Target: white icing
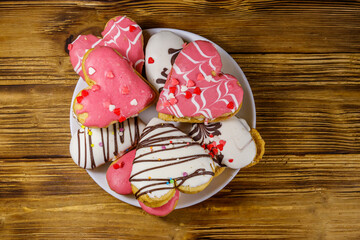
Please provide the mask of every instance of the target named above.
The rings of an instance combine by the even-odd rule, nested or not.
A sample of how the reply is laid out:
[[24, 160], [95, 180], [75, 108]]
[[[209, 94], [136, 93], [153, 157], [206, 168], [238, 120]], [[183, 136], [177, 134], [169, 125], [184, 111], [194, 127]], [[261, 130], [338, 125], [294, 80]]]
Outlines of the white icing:
[[[90, 169], [100, 166], [115, 157], [115, 138], [116, 136], [117, 150], [119, 155], [123, 155], [125, 150], [131, 147], [136, 141], [135, 136], [136, 138], [135, 129], [136, 131], [135, 118], [131, 118], [123, 122], [123, 129], [118, 129], [122, 124], [117, 123], [106, 128], [88, 128], [86, 127], [77, 131], [72, 137], [70, 144], [70, 153], [72, 158], [76, 164], [83, 168]], [[140, 135], [145, 126], [145, 124], [137, 117], [139, 132]], [[94, 166], [92, 166], [91, 150], [93, 155]], [[124, 141], [122, 144], [120, 136], [124, 136]], [[114, 135], [114, 127], [118, 134]], [[103, 134], [103, 139], [101, 135], [101, 130]], [[93, 145], [91, 148], [90, 140]], [[131, 136], [129, 135], [131, 130]]]
[[145, 52], [145, 59], [151, 57], [155, 60], [154, 63], [150, 64], [146, 61], [145, 64], [146, 75], [149, 82], [158, 90], [165, 85], [162, 83], [156, 83], [156, 79], [167, 79], [163, 76], [161, 74], [164, 68], [167, 68], [166, 74], [170, 74], [169, 73], [172, 67], [171, 63], [171, 59], [173, 55], [168, 53], [168, 49], [172, 48], [175, 49], [181, 49], [184, 42], [180, 37], [173, 33], [169, 31], [162, 31], [153, 35], [152, 35], [147, 44]]
[[[222, 151], [220, 151], [224, 156], [224, 157], [221, 163], [228, 167], [236, 169], [245, 167], [251, 163], [254, 159], [256, 155], [256, 145], [254, 141], [250, 132], [251, 129], [245, 120], [237, 117], [233, 117], [224, 121], [220, 122], [221, 127], [217, 129], [221, 134], [217, 136], [213, 134], [213, 137], [208, 136], [201, 132], [201, 137], [198, 142], [201, 144], [208, 144], [215, 141], [218, 146], [220, 140], [226, 141]], [[196, 132], [190, 135], [194, 138], [200, 132]], [[229, 162], [229, 159], [233, 159], [233, 162]], [[196, 126], [194, 123], [193, 130]]]
[[[164, 187], [166, 188], [173, 187], [173, 184], [180, 184], [181, 180], [174, 183], [167, 184], [165, 180], [157, 181], [153, 179], [177, 179], [183, 177], [185, 172], [189, 175], [199, 169], [203, 169], [208, 172], [213, 172], [214, 163], [201, 146], [193, 143], [195, 142], [184, 133], [172, 126], [165, 126], [156, 128], [144, 135], [147, 131], [148, 127], [155, 126], [159, 124], [172, 124], [164, 121], [157, 118], [153, 118], [144, 130], [138, 146], [134, 162], [130, 179], [131, 183], [138, 189], [146, 188], [141, 192], [144, 192], [152, 198], [160, 197], [168, 193], [169, 189], [161, 190], [157, 190], [149, 193], [145, 192], [155, 189]], [[213, 177], [210, 173], [206, 175], [200, 175], [190, 178], [183, 182], [182, 186], [196, 187], [206, 183]], [[149, 140], [153, 140], [157, 138], [165, 138], [169, 136], [169, 139], [162, 140], [144, 147], [140, 145]], [[187, 157], [191, 158], [196, 155], [204, 155], [192, 160], [181, 163], [178, 162], [185, 161]], [[170, 166], [164, 166], [170, 163], [178, 163]], [[149, 177], [154, 181], [140, 180], [143, 179], [149, 179]], [[161, 185], [153, 186], [149, 185], [158, 183]], [[170, 158], [175, 158], [172, 160], [165, 160]], [[195, 145], [186, 145], [188, 143]], [[164, 145], [166, 150], [162, 149]], [[179, 136], [182, 138], [177, 138]], [[153, 146], [152, 148], [148, 146]]]

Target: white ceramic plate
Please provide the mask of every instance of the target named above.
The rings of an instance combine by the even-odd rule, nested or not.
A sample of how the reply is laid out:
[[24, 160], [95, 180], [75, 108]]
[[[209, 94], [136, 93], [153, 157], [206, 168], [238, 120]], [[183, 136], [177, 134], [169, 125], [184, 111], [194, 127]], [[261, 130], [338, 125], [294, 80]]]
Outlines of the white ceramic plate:
[[[222, 72], [234, 75], [239, 81], [244, 91], [244, 94], [242, 107], [237, 116], [245, 119], [252, 128], [256, 128], [256, 114], [255, 105], [252, 92], [248, 82], [244, 74], [241, 69], [231, 56], [223, 49], [214, 43], [221, 56], [223, 65]], [[213, 179], [213, 180], [206, 189], [199, 193], [195, 194], [181, 194], [176, 209], [188, 207], [201, 202], [211, 197], [222, 189], [235, 177], [239, 170], [235, 170], [227, 168], [221, 175]], [[133, 195], [120, 195], [111, 190], [108, 185], [106, 179], [106, 172], [110, 163], [93, 170], [87, 170], [88, 174], [92, 177], [95, 182], [108, 193], [122, 201], [135, 206], [140, 207], [138, 202]], [[191, 42], [197, 40], [209, 40], [193, 33], [176, 29], [160, 28], [151, 28], [143, 31], [145, 36], [150, 36], [158, 32], [165, 30], [171, 31], [183, 38], [187, 42]], [[88, 86], [86, 82], [81, 78], [80, 78], [75, 88], [71, 104], [70, 113], [70, 125], [72, 136], [81, 127], [74, 117], [72, 110], [72, 104], [77, 94], [84, 88]], [[154, 105], [138, 115], [146, 123], [148, 123], [150, 119], [157, 116], [157, 113]]]

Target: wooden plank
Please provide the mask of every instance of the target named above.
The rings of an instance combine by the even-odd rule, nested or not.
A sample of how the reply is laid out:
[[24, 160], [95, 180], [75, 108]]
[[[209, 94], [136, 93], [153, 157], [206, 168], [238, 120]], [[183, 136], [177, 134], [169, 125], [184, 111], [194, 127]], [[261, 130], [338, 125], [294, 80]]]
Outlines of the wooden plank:
[[85, 33], [100, 34], [105, 24], [109, 18], [119, 15], [126, 15], [137, 21], [143, 29], [160, 27], [181, 29], [199, 34], [217, 43], [229, 52], [274, 53], [297, 53], [358, 52], [360, 47], [360, 31], [358, 27], [360, 23], [360, 6], [359, 2], [307, 1], [288, 2], [284, 1], [234, 1], [225, 3], [213, 1], [189, 1], [185, 3], [177, 1], [140, 1], [106, 2], [94, 1], [89, 2], [77, 1], [55, 2], [43, 1], [23, 1], [15, 5], [12, 1], [0, 3], [0, 56], [6, 57], [19, 56], [31, 57], [38, 56], [63, 56], [65, 42], [72, 34], [75, 38], [78, 34]]
[[321, 155], [300, 156], [290, 155], [266, 155], [263, 161], [251, 168], [242, 170], [230, 184], [210, 199], [195, 206], [175, 211], [165, 218], [159, 218], [145, 214], [141, 210], [117, 200], [99, 188], [82, 169], [76, 167], [69, 158], [51, 158], [28, 162], [28, 159], [2, 159], [0, 171], [0, 199], [4, 200], [0, 206], [0, 223], [3, 238], [19, 237], [46, 238], [121, 238], [142, 239], [146, 238], [167, 239], [312, 239], [357, 239], [360, 235], [360, 199], [360, 154]]
[[[234, 57], [246, 74], [254, 93], [257, 111], [257, 125], [258, 129], [266, 141], [266, 154], [294, 153], [298, 154], [313, 153], [358, 153], [360, 149], [359, 139], [360, 135], [360, 109], [359, 54], [235, 54]], [[0, 58], [0, 88], [0, 105], [0, 156], [5, 158], [16, 157], [52, 156], [53, 155], [68, 156], [68, 146], [70, 138], [69, 127], [69, 119], [70, 103], [73, 91], [78, 78], [72, 70], [67, 57], [59, 58], [53, 57], [46, 60], [38, 58], [12, 58], [12, 60], [24, 61], [25, 65], [19, 67], [15, 64], [6, 64], [5, 58]]]

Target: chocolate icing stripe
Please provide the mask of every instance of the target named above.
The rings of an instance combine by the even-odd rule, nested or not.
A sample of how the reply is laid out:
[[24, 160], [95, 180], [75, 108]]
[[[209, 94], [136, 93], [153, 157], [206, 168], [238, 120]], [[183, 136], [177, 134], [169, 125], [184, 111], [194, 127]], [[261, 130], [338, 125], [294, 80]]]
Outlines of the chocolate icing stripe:
[[[179, 143], [177, 144], [182, 144], [181, 146], [175, 147], [171, 147], [164, 149], [154, 151], [147, 153], [146, 153], [135, 158], [134, 161], [141, 157], [148, 155], [152, 155], [151, 154], [160, 152], [165, 151], [180, 149], [180, 148], [187, 147], [194, 145], [198, 145], [198, 143], [194, 142], [188, 144], [184, 143]], [[157, 146], [166, 146], [171, 144], [163, 145], [165, 144], [159, 144], [157, 145], [152, 145], [152, 147]]]
[[92, 138], [90, 134], [88, 134], [89, 140], [90, 157], [91, 163], [91, 167], [92, 169], [96, 167], [94, 159], [93, 151], [92, 142]]
[[148, 140], [143, 141], [139, 143], [137, 149], [145, 148], [151, 146], [156, 143], [163, 142], [169, 140], [180, 139], [187, 138], [189, 137], [185, 135], [183, 136], [176, 136], [164, 137]]
[[104, 141], [103, 134], [103, 130], [104, 129], [100, 128], [101, 136], [101, 143], [104, 145], [102, 146], [103, 150], [104, 162], [107, 162], [106, 154], [105, 150]]
[[113, 125], [114, 134], [114, 138], [115, 148], [114, 155], [115, 157], [118, 153], [118, 148], [117, 139], [116, 124]]
[[[174, 129], [170, 129], [172, 130], [165, 131], [157, 134], [152, 135], [151, 138], [152, 138], [163, 135], [167, 133], [175, 132], [178, 130]], [[145, 141], [149, 138], [145, 138], [146, 134], [145, 136], [142, 136], [142, 141], [141, 142]]]
[[153, 126], [149, 126], [145, 127], [141, 136], [141, 138], [143, 138], [149, 133], [154, 130], [158, 128], [164, 128], [169, 127], [177, 129], [173, 124], [169, 123], [161, 123]]
[[[139, 192], [139, 191], [134, 194], [136, 198], [138, 198], [143, 195], [149, 193], [151, 193], [155, 191], [166, 190], [170, 190], [174, 188], [175, 187], [164, 187], [162, 188], [157, 188], [150, 190], [140, 193]], [[162, 182], [161, 184], [163, 184]]]
[[[186, 160], [176, 162], [163, 165], [150, 168], [140, 171], [132, 175], [129, 179], [130, 181], [136, 176], [145, 172], [157, 169], [164, 168], [169, 166], [176, 165], [197, 159], [196, 155], [194, 156], [189, 156], [178, 158], [180, 159], [184, 159]], [[166, 159], [164, 159], [164, 162], [166, 162]], [[205, 156], [203, 157], [207, 157], [209, 156]], [[160, 162], [162, 161], [157, 161]], [[140, 162], [139, 160], [138, 162]], [[186, 159], [187, 158], [189, 159]]]
[[137, 145], [138, 142], [140, 138], [139, 130], [138, 119], [136, 116], [133, 120], [134, 121], [135, 129], [135, 144]]
[[[150, 159], [138, 160], [138, 159], [151, 154], [160, 152], [165, 151], [175, 150], [180, 149], [191, 145], [184, 145], [186, 146], [181, 146], [176, 148], [172, 148], [159, 150], [148, 153], [146, 153], [135, 158], [133, 162], [133, 164], [147, 161], [152, 162], [157, 162], [160, 160], [156, 159]], [[176, 158], [172, 158], [162, 159], [159, 161], [164, 161], [169, 160], [169, 161], [178, 159], [178, 157]], [[209, 157], [209, 155], [207, 154], [202, 154], [200, 155], [191, 155], [193, 156], [204, 157], [202, 156]], [[197, 143], [192, 144], [195, 145], [197, 145]], [[187, 155], [186, 157], [188, 157]]]

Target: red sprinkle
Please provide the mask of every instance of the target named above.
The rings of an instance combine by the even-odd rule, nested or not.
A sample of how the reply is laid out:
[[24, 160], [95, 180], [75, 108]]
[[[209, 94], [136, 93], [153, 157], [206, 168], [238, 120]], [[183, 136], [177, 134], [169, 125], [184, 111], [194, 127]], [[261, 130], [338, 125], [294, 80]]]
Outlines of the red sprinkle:
[[223, 146], [225, 146], [223, 144], [219, 144], [218, 146], [217, 144], [217, 148], [221, 151], [223, 150]]
[[212, 151], [216, 156], [218, 153], [218, 149], [217, 148], [213, 148]]
[[179, 83], [179, 81], [175, 78], [171, 78], [171, 84], [174, 85], [178, 85]]
[[126, 120], [127, 119], [123, 116], [122, 116], [117, 120], [120, 122], [122, 122]]
[[77, 102], [77, 103], [81, 103], [81, 101], [82, 101], [84, 97], [83, 96], [79, 96], [76, 98]]
[[230, 102], [227, 104], [227, 108], [232, 109], [234, 108], [234, 102]]
[[169, 101], [171, 105], [173, 105], [177, 103], [177, 99], [175, 98], [171, 98]]
[[120, 116], [120, 109], [119, 108], [115, 108], [113, 111], [116, 115]]
[[191, 87], [195, 86], [195, 85], [194, 81], [190, 80], [189, 80], [187, 84], [187, 87]]
[[202, 146], [203, 149], [206, 149], [206, 145], [204, 143]]
[[151, 57], [148, 58], [148, 63], [150, 64], [154, 63], [154, 59]]
[[129, 31], [132, 32], [136, 30], [136, 27], [132, 25], [130, 26], [129, 27]]
[[73, 49], [73, 44], [68, 44], [67, 49], [68, 47], [69, 52], [70, 51]]
[[123, 168], [125, 164], [125, 162], [121, 161], [120, 164], [120, 168]]
[[107, 71], [106, 77], [110, 78], [114, 78], [114, 74], [110, 71], [108, 73]]
[[227, 160], [231, 163], [232, 161], [233, 163], [233, 159], [232, 159]]
[[225, 140], [220, 140], [219, 143], [224, 146], [225, 146], [226, 142]]
[[190, 99], [192, 96], [192, 94], [188, 91], [186, 91], [185, 94], [185, 98]]
[[170, 141], [170, 144], [172, 144], [172, 141]]
[[115, 169], [119, 169], [120, 168], [119, 164], [115, 163], [114, 165], [113, 163], [113, 168]]
[[201, 93], [201, 91], [199, 87], [196, 87], [194, 90], [194, 94], [200, 95]]
[[176, 88], [177, 87], [169, 87], [169, 89], [170, 93], [171, 93], [175, 94]]
[[82, 90], [81, 95], [84, 97], [88, 96], [89, 94], [86, 90]]
[[214, 137], [213, 134], [210, 134], [209, 137], [212, 138]]
[[127, 86], [124, 86], [123, 88], [122, 86], [121, 93], [125, 95], [129, 94], [129, 90]]
[[204, 74], [199, 73], [197, 77], [197, 81], [198, 79], [200, 81], [205, 79], [203, 75]]
[[163, 103], [164, 108], [165, 107], [169, 107], [171, 105], [169, 101], [165, 100]]
[[91, 90], [95, 92], [96, 91], [100, 90], [102, 88], [98, 85], [93, 85], [91, 89]]

